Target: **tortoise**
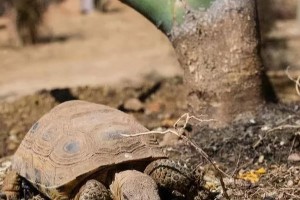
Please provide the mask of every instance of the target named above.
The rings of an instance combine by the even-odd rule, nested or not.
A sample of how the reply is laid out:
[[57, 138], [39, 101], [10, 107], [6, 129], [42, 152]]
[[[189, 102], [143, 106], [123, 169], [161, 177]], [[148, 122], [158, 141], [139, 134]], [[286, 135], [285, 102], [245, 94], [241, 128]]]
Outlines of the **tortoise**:
[[[140, 124], [131, 116], [116, 109], [103, 105], [77, 100], [73, 100], [58, 105], [36, 122], [27, 133], [13, 157], [11, 170], [5, 178], [2, 190], [7, 199], [20, 199], [21, 180], [25, 180], [43, 195], [40, 199], [48, 198], [57, 200], [72, 199], [81, 200], [85, 199], [92, 200], [124, 199], [137, 200], [147, 199], [152, 200], [160, 199], [158, 191], [163, 188], [169, 191], [176, 191], [186, 195], [195, 184], [195, 177], [186, 166], [170, 160], [162, 151], [153, 135], [132, 135], [138, 133], [148, 131], [145, 127]], [[134, 136], [125, 138], [125, 134]]]

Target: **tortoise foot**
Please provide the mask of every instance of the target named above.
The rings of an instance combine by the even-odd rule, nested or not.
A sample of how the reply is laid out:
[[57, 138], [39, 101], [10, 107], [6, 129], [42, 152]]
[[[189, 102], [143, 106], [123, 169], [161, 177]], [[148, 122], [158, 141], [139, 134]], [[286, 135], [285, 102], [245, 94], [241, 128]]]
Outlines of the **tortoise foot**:
[[170, 160], [166, 159], [160, 159], [162, 160], [158, 160], [154, 161], [147, 166], [145, 170], [145, 173], [149, 175], [153, 178], [160, 188], [162, 188], [165, 192], [165, 190], [172, 191], [176, 191], [181, 193], [186, 196], [188, 196], [189, 192], [190, 192], [192, 187], [194, 187], [194, 177], [189, 168], [185, 166]]
[[110, 194], [106, 187], [101, 183], [99, 181], [93, 180], [88, 180], [85, 185], [82, 186], [78, 194], [77, 193], [77, 198], [74, 199], [83, 200], [111, 200]]

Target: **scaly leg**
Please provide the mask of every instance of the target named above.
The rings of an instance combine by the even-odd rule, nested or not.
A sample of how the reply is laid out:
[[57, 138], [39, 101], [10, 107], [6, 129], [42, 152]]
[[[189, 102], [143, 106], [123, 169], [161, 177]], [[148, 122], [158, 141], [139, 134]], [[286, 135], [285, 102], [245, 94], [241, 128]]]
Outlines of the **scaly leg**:
[[99, 181], [93, 180], [88, 180], [85, 185], [82, 186], [79, 192], [75, 197], [75, 200], [111, 200], [110, 194], [106, 187], [101, 183]]
[[3, 186], [2, 189], [2, 196], [5, 196], [7, 200], [19, 200], [20, 198], [21, 179], [21, 178], [15, 171], [9, 171], [4, 180]]
[[161, 159], [152, 162], [146, 167], [145, 172], [145, 173], [149, 175], [153, 178], [160, 188], [164, 189], [170, 192], [175, 191], [179, 192], [184, 195], [185, 195], [186, 198], [190, 198], [191, 195], [195, 195], [193, 194], [197, 189], [198, 191], [198, 186], [197, 182], [198, 182], [193, 174], [190, 169], [173, 161], [166, 159]]

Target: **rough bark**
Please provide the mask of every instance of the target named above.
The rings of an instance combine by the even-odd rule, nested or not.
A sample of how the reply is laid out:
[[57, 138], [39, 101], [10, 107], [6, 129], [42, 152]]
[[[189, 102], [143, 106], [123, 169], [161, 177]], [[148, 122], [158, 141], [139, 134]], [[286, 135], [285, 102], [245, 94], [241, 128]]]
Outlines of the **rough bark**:
[[215, 119], [221, 125], [227, 124], [237, 118], [254, 115], [257, 109], [265, 103], [262, 86], [262, 76], [263, 74], [261, 60], [259, 54], [259, 41], [256, 20], [257, 16], [256, 11], [256, 4], [255, 0], [216, 0], [209, 9], [204, 12], [191, 12], [189, 17], [187, 17], [185, 23], [179, 27], [173, 29], [171, 40], [177, 53], [179, 61], [184, 70], [184, 79], [188, 92], [188, 102], [190, 110], [197, 115], [204, 114], [211, 118]]

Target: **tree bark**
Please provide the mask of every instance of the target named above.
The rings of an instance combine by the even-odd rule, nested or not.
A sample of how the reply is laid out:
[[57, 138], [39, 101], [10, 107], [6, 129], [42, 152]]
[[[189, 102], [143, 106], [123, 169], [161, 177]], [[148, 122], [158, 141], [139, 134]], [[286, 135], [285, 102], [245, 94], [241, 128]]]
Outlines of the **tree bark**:
[[195, 19], [195, 22], [189, 22], [197, 25], [186, 29], [183, 34], [181, 31], [172, 37], [172, 42], [179, 58], [179, 61], [184, 70], [184, 80], [187, 86], [188, 94], [188, 102], [190, 110], [197, 114], [204, 114], [211, 118], [215, 119], [220, 125], [224, 125], [232, 121], [237, 118], [253, 116], [257, 109], [264, 104], [262, 85], [262, 66], [259, 51], [259, 41], [256, 21], [256, 6], [254, 0], [217, 0], [206, 12]]

